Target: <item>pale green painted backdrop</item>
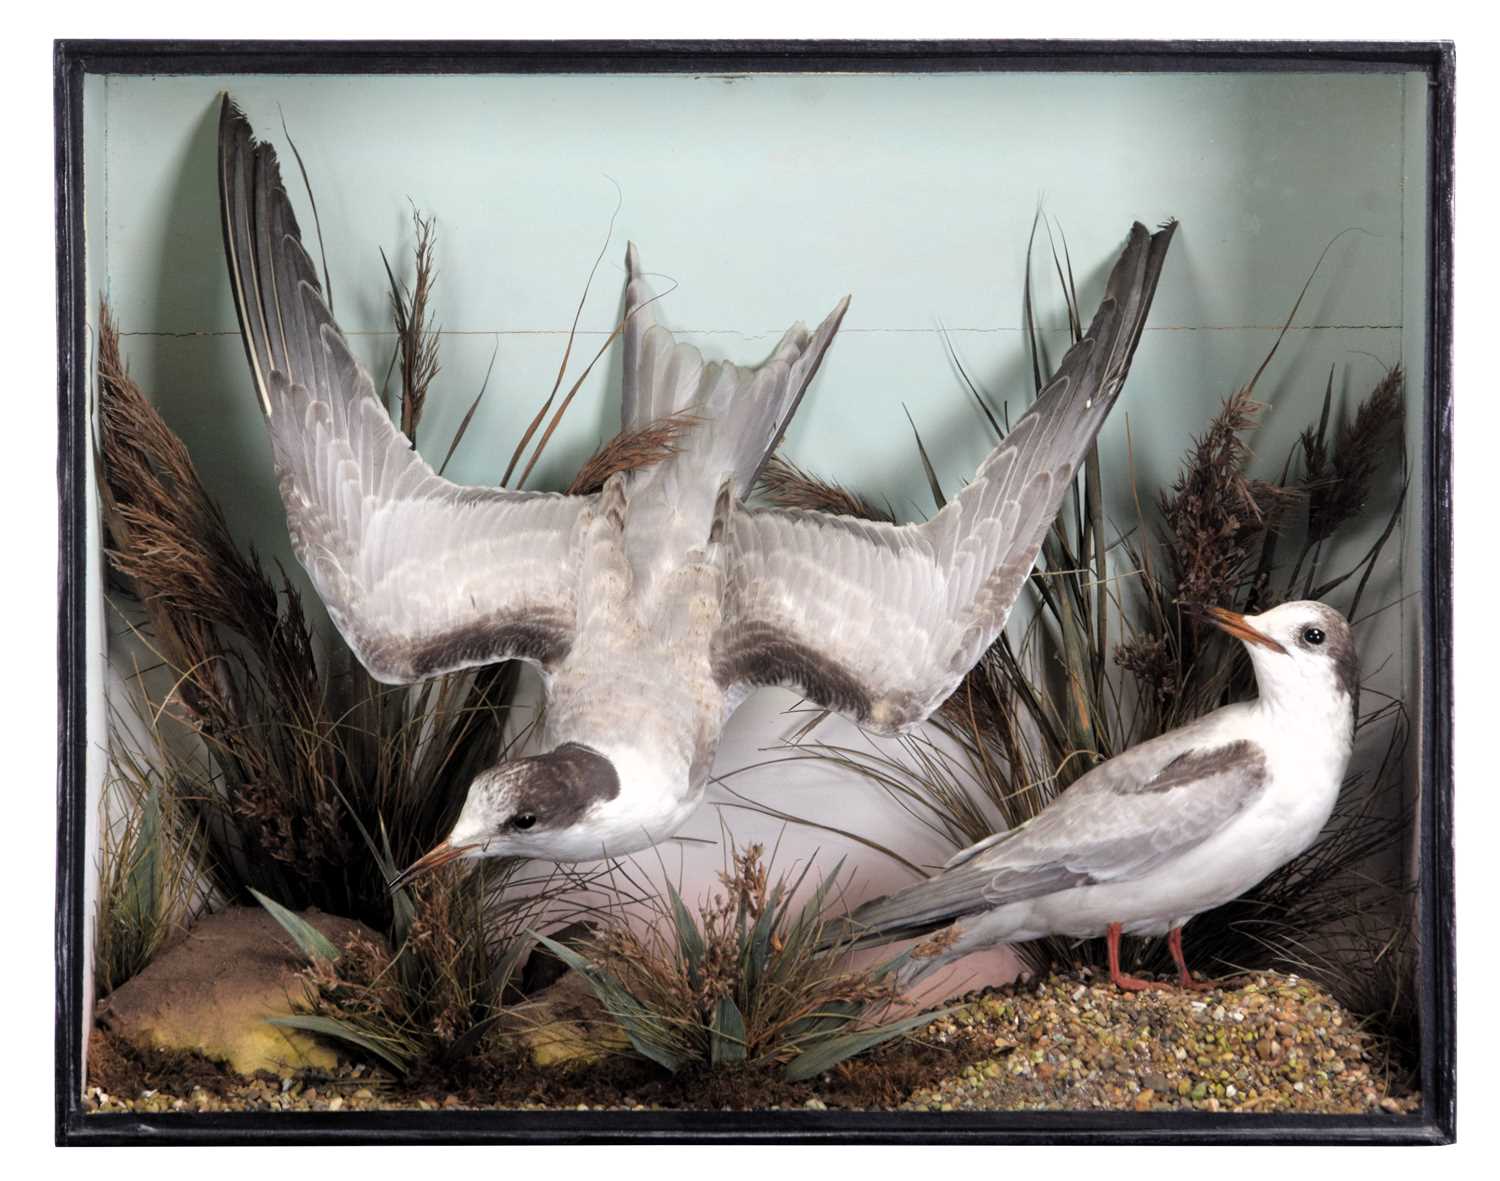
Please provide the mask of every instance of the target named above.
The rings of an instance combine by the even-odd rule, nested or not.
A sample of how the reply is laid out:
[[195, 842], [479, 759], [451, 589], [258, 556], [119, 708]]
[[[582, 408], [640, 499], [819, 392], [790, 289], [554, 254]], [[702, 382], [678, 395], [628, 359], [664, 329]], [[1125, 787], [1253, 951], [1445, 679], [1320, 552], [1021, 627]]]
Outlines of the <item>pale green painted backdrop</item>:
[[[380, 379], [391, 352], [380, 247], [407, 273], [411, 203], [438, 217], [443, 368], [418, 441], [436, 462], [495, 354], [492, 388], [448, 474], [465, 481], [492, 481], [556, 375], [570, 319], [619, 201], [612, 237], [582, 315], [574, 369], [596, 349], [619, 315], [624, 243], [634, 239], [665, 290], [659, 316], [712, 354], [758, 361], [793, 320], [817, 321], [846, 291], [854, 297], [844, 328], [785, 442], [791, 459], [914, 514], [931, 510], [903, 409], [909, 410], [950, 489], [971, 473], [992, 442], [944, 347], [941, 331], [996, 404], [1023, 405], [1031, 387], [1019, 331], [1026, 233], [1039, 206], [1064, 229], [1087, 315], [1131, 219], [1182, 221], [1127, 391], [1100, 438], [1116, 523], [1134, 524], [1125, 464], [1127, 423], [1141, 487], [1159, 484], [1220, 400], [1254, 372], [1319, 254], [1340, 232], [1259, 395], [1272, 406], [1255, 444], [1273, 476], [1337, 366], [1336, 390], [1359, 396], [1394, 362], [1422, 373], [1425, 96], [1420, 74], [1098, 75], [108, 78], [88, 95], [89, 276], [118, 314], [133, 370], [191, 447], [207, 483], [263, 551], [292, 562], [224, 276], [213, 170], [218, 91], [229, 88], [296, 178], [281, 119], [300, 148], [317, 195], [338, 318]], [[866, 786], [821, 773], [781, 783], [774, 772], [735, 781], [772, 804], [822, 818], [867, 817], [871, 834], [926, 862], [947, 854]], [[1408, 527], [1371, 599], [1399, 605], [1363, 632], [1367, 664], [1396, 695], [1414, 685], [1413, 592], [1419, 540]], [[534, 482], [552, 487], [617, 426], [619, 361], [614, 350], [585, 385]], [[742, 765], [789, 726], [786, 695], [763, 694], [740, 714], [719, 757], [721, 772]], [[1061, 343], [1060, 300], [1042, 267], [1045, 322]], [[877, 859], [863, 873], [872, 889], [902, 880]], [[707, 809], [688, 831], [716, 837], [717, 817]], [[719, 863], [715, 849], [697, 858], [701, 877]], [[740, 812], [736, 832], [768, 831]]]

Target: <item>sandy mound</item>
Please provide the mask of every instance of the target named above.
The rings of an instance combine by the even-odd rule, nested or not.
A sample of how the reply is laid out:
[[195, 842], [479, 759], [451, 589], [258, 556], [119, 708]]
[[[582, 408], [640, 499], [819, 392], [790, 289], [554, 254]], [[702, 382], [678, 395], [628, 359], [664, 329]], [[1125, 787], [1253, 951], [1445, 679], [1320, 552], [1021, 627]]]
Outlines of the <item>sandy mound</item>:
[[[225, 1063], [241, 1074], [314, 1066], [330, 1070], [338, 1058], [326, 1044], [298, 1032], [269, 1024], [266, 1018], [288, 1015], [303, 989], [295, 974], [306, 962], [277, 922], [261, 908], [236, 907], [201, 919], [180, 941], [158, 956], [145, 970], [113, 992], [99, 1006], [96, 1019], [108, 1032], [136, 1046], [168, 1051], [192, 1051]], [[310, 911], [302, 915], [339, 947], [357, 932], [376, 937], [358, 922]]]

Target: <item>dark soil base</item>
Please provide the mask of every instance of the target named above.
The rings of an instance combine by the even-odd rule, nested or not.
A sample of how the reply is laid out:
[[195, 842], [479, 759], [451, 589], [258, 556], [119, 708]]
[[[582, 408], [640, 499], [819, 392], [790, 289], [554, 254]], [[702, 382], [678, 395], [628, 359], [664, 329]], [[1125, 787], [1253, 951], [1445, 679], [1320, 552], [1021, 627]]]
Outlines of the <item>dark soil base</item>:
[[712, 1070], [705, 1067], [670, 1075], [648, 1062], [619, 1056], [572, 1068], [538, 1069], [522, 1058], [497, 1052], [449, 1073], [431, 1072], [404, 1080], [394, 1080], [357, 1063], [334, 1073], [308, 1071], [280, 1077], [264, 1072], [248, 1079], [197, 1053], [138, 1048], [107, 1029], [95, 1029], [91, 1039], [87, 1094], [90, 1111], [323, 1109], [342, 1096], [336, 1108], [628, 1108], [749, 1110], [817, 1105], [860, 1110], [896, 1108], [920, 1088], [938, 1086], [946, 1076], [993, 1053], [992, 1044], [975, 1036], [950, 1044], [911, 1042], [887, 1046], [837, 1067], [818, 1082], [790, 1083], [765, 1069]]
[[336, 1072], [264, 1073], [248, 1080], [198, 1054], [139, 1049], [103, 1028], [94, 1031], [85, 1104], [90, 1111], [319, 1110], [478, 1108], [759, 1110], [781, 1108], [969, 1110], [1096, 1109], [1247, 1111], [1410, 1112], [1419, 1106], [1419, 1096], [1395, 1094], [1380, 1072], [1371, 1043], [1323, 992], [1301, 980], [1268, 974], [1208, 992], [1123, 993], [1087, 972], [986, 992], [908, 1040], [888, 1044], [813, 1081], [790, 1084], [768, 1069], [691, 1070], [670, 1076], [650, 1063], [620, 1056], [570, 1068], [539, 1069], [503, 1048], [456, 1069], [397, 1081], [365, 1064], [347, 1063]]
[[133, 1095], [149, 1092], [165, 1092], [176, 1096], [198, 1091], [226, 1098], [247, 1081], [223, 1064], [195, 1052], [171, 1051], [138, 1046], [102, 1026], [95, 1028], [90, 1038], [87, 1085], [90, 1091], [97, 1089], [112, 1095]]

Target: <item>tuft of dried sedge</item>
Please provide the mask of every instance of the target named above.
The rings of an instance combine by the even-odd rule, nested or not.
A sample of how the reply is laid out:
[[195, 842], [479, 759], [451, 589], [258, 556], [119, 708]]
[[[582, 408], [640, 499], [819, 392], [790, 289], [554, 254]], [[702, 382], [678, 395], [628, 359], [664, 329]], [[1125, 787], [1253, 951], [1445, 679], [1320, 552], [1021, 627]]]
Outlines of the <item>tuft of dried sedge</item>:
[[[706, 1060], [720, 1000], [731, 999], [745, 1020], [744, 1045], [748, 1060], [787, 1060], [806, 1047], [808, 1021], [832, 1020], [838, 1006], [849, 1006], [855, 1015], [840, 1018], [850, 1025], [895, 1003], [899, 992], [892, 978], [836, 966], [835, 959], [819, 952], [817, 933], [792, 934], [797, 922], [781, 912], [790, 889], [784, 878], [772, 882], [759, 844], [734, 851], [731, 867], [720, 875], [721, 889], [698, 907], [692, 948], [682, 940], [676, 919], [643, 932], [627, 921], [612, 921], [591, 938], [589, 950], [598, 967], [622, 986], [640, 1008], [640, 1020], [678, 1051]], [[754, 930], [768, 921], [765, 949], [769, 955], [762, 973], [753, 968], [750, 950]]]
[[866, 498], [836, 483], [821, 479], [778, 455], [772, 455], [762, 472], [759, 487], [768, 500], [777, 507], [821, 512], [875, 521], [894, 523], [894, 515], [887, 509], [880, 509]]
[[440, 369], [438, 331], [430, 326], [430, 300], [437, 276], [435, 258], [436, 231], [434, 218], [424, 216], [414, 207], [412, 217], [416, 238], [414, 249], [415, 277], [411, 289], [397, 281], [387, 265], [391, 310], [398, 342], [398, 356], [402, 385], [400, 427], [413, 446], [429, 389]]
[[1149, 694], [1160, 704], [1167, 704], [1179, 690], [1181, 670], [1176, 650], [1162, 635], [1143, 632], [1117, 644], [1113, 658], [1116, 665], [1132, 674], [1142, 691]]
[[1388, 372], [1356, 410], [1352, 421], [1341, 422], [1331, 451], [1324, 426], [1304, 431], [1301, 437], [1305, 472], [1303, 486], [1308, 502], [1308, 538], [1315, 543], [1326, 540], [1345, 523], [1358, 517], [1363, 511], [1383, 467], [1399, 449], [1404, 420], [1404, 373], [1398, 365]]
[[679, 451], [681, 438], [698, 424], [699, 419], [687, 412], [665, 416], [633, 430], [622, 432], [599, 448], [581, 467], [567, 490], [569, 494], [584, 495], [598, 492], [609, 478], [618, 473], [647, 468], [663, 461]]
[[1251, 453], [1242, 436], [1254, 429], [1265, 406], [1252, 400], [1248, 387], [1229, 396], [1204, 433], [1194, 439], [1171, 491], [1161, 493], [1160, 507], [1169, 535], [1168, 556], [1179, 598], [1208, 605], [1230, 605], [1241, 583], [1245, 564], [1255, 552], [1254, 542], [1266, 529], [1284, 495], [1276, 486], [1246, 475]]

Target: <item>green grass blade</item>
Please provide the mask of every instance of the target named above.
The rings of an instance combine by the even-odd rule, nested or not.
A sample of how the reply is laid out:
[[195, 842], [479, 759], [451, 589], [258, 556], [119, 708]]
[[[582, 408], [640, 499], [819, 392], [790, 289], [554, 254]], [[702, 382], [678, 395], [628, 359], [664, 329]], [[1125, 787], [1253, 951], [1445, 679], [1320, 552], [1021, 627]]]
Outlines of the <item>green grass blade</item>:
[[129, 862], [130, 869], [124, 893], [128, 913], [145, 928], [159, 908], [158, 873], [161, 834], [159, 785], [153, 783], [145, 799]]
[[377, 1056], [402, 1075], [407, 1073], [410, 1065], [405, 1058], [370, 1038], [334, 1019], [311, 1015], [294, 1015], [267, 1019], [269, 1024], [296, 1029], [331, 1039], [347, 1042]]
[[824, 925], [823, 916], [828, 903], [828, 898], [836, 885], [846, 859], [841, 857], [829, 874], [825, 876], [809, 899], [805, 902], [788, 928], [786, 943], [788, 950], [798, 950], [802, 944], [821, 934]]
[[877, 1028], [827, 1039], [794, 1058], [786, 1067], [785, 1078], [789, 1081], [803, 1081], [815, 1077], [843, 1061], [948, 1014], [953, 1009], [943, 1009], [906, 1018]]
[[442, 1055], [443, 1060], [450, 1062], [460, 1062], [474, 1051], [487, 1033], [499, 1022], [502, 1014], [495, 1013], [478, 1021], [457, 1037], [444, 1051]]
[[251, 892], [264, 908], [294, 940], [301, 951], [311, 960], [323, 960], [330, 963], [335, 962], [340, 956], [340, 950], [319, 931], [299, 915], [252, 888]]
[[919, 457], [936, 509], [940, 511], [946, 506], [946, 498], [929, 455], [909, 411], [903, 406], [913, 433]]
[[859, 1016], [864, 1005], [857, 1002], [843, 1001], [825, 1004], [817, 1011], [789, 1026], [785, 1040], [790, 1045], [797, 1045], [804, 1041], [815, 1040], [842, 1028]]
[[633, 996], [615, 979], [579, 953], [554, 940], [534, 932], [528, 933], [581, 976], [610, 1014], [620, 1023], [632, 1045], [639, 1053], [675, 1074], [687, 1061], [651, 1035], [647, 1012]]
[[728, 996], [722, 996], [716, 1005], [710, 1029], [710, 1060], [712, 1065], [730, 1064], [744, 1061], [747, 1053], [747, 1039], [744, 1018], [735, 1002]]
[[745, 970], [744, 978], [741, 985], [744, 997], [748, 999], [756, 996], [766, 976], [770, 962], [772, 938], [775, 930], [778, 910], [773, 901], [768, 901], [752, 927], [745, 942], [742, 954]]
[[699, 970], [704, 952], [703, 936], [692, 916], [675, 888], [668, 882], [666, 886], [669, 896], [676, 928], [678, 945], [691, 983], [697, 988], [699, 980]]
[[507, 941], [495, 967], [493, 977], [493, 985], [496, 996], [501, 995], [514, 979], [519, 986], [521, 972], [535, 945], [534, 939], [518, 934]]

